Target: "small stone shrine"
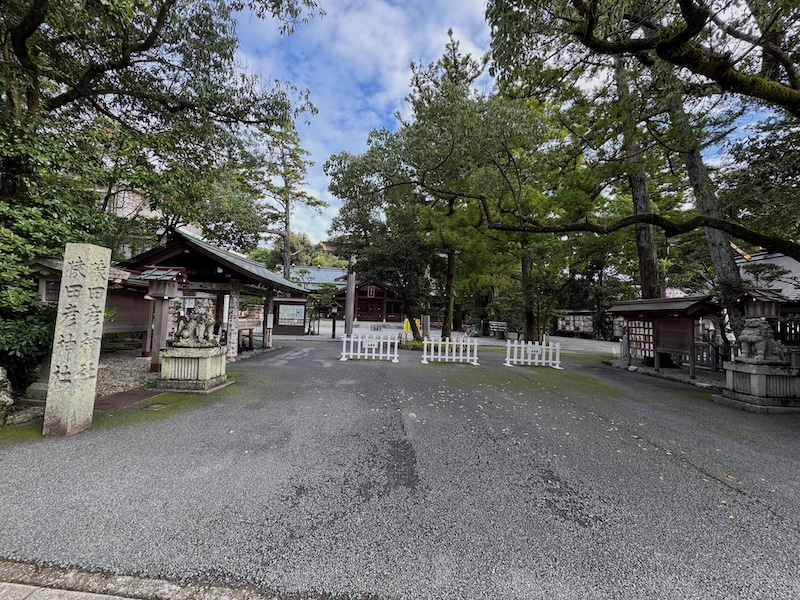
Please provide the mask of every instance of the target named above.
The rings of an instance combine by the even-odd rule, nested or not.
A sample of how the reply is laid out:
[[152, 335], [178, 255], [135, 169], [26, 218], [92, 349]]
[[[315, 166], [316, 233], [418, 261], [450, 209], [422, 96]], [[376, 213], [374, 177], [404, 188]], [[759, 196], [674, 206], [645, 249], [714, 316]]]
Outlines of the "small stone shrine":
[[95, 245], [69, 243], [65, 249], [44, 420], [43, 435], [67, 436], [82, 431], [91, 425], [96, 391], [97, 375], [103, 328], [111, 250]]
[[800, 369], [790, 367], [783, 348], [774, 338], [772, 329], [766, 320], [759, 318], [748, 318], [739, 337], [742, 352], [732, 361], [725, 361], [724, 366], [726, 373], [726, 388], [721, 396], [714, 396], [715, 402], [757, 413], [773, 413], [800, 412]]
[[226, 365], [227, 349], [220, 345], [218, 337], [213, 334], [215, 309], [211, 301], [203, 299], [198, 301], [188, 320], [181, 325], [176, 334], [172, 348], [160, 349], [161, 377], [157, 383], [157, 388], [178, 391], [209, 393], [227, 385]]

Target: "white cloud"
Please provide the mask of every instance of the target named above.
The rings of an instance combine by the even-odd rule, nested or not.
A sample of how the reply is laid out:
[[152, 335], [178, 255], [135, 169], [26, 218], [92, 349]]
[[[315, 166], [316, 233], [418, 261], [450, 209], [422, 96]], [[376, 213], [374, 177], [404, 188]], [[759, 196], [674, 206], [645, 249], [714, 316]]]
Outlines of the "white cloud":
[[316, 164], [308, 172], [308, 191], [314, 196], [330, 202], [332, 206], [321, 215], [301, 208], [295, 213], [293, 230], [307, 233], [313, 242], [326, 239], [331, 220], [340, 206], [327, 192], [328, 181], [322, 170], [323, 163], [332, 155], [345, 150], [357, 154], [365, 151], [368, 133], [375, 128], [396, 126], [394, 113], [405, 110], [405, 98], [409, 90], [411, 61], [426, 65], [439, 59], [444, 51], [448, 29], [452, 28], [463, 52], [479, 56], [488, 49], [488, 29], [484, 20], [485, 1], [481, 0], [410, 0], [406, 2], [383, 0], [351, 0], [325, 3], [326, 15], [298, 28], [292, 36], [278, 36], [276, 23], [243, 17], [239, 21], [242, 62], [250, 72], [258, 73], [266, 80], [289, 81], [299, 88], [310, 90], [312, 101], [319, 111], [308, 126], [297, 124], [302, 144]]

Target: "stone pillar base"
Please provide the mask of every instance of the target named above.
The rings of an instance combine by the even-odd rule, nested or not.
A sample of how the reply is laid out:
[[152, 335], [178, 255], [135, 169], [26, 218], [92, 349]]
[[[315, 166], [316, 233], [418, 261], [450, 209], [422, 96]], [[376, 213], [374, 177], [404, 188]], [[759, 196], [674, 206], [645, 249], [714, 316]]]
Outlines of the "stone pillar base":
[[727, 361], [723, 364], [726, 372], [726, 388], [721, 396], [717, 395], [712, 398], [714, 402], [757, 413], [800, 413], [800, 369], [781, 365], [758, 364]]
[[227, 350], [223, 347], [216, 346], [207, 348], [175, 347], [160, 350], [161, 376], [157, 383], [157, 388], [166, 390], [199, 393], [210, 393], [228, 384], [226, 372], [226, 358]]

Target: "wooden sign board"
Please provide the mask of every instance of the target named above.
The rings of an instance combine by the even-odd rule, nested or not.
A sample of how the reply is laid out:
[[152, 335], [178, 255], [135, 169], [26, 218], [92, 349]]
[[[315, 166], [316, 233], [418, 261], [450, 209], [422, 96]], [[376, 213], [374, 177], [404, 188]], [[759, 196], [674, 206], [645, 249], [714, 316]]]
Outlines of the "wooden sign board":
[[654, 359], [656, 370], [660, 370], [660, 353], [676, 353], [688, 355], [689, 361], [689, 375], [692, 380], [695, 376], [694, 319], [678, 318], [659, 318], [655, 320], [655, 341], [656, 351]]
[[693, 348], [694, 322], [690, 319], [656, 319], [655, 323], [656, 329], [656, 343], [658, 352], [690, 354]]

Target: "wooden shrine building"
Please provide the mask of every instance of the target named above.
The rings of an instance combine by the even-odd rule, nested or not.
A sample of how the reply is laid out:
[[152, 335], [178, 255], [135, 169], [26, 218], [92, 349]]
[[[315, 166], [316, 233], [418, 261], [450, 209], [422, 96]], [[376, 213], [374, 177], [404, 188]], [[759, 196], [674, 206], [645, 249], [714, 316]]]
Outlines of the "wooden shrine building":
[[[264, 345], [268, 345], [266, 340], [268, 328], [272, 325], [271, 310], [274, 298], [281, 294], [295, 297], [303, 308], [307, 291], [268, 269], [264, 265], [250, 260], [237, 253], [225, 250], [184, 231], [176, 231], [165, 245], [150, 250], [124, 262], [122, 266], [127, 269], [142, 272], [151, 272], [154, 267], [165, 269], [180, 268], [184, 281], [179, 282], [163, 295], [149, 295], [155, 304], [155, 315], [163, 315], [170, 300], [180, 298], [186, 310], [191, 310], [196, 299], [207, 298], [214, 300], [217, 314], [216, 319], [218, 331], [226, 341], [229, 356], [237, 356], [242, 339], [239, 328], [240, 302], [241, 296], [253, 296], [261, 299], [265, 307], [263, 314]], [[152, 341], [152, 371], [160, 370], [158, 350], [167, 346], [166, 329], [157, 327], [162, 333]], [[249, 342], [252, 347], [252, 330], [249, 330]]]
[[711, 302], [711, 295], [693, 297], [646, 299], [621, 302], [608, 309], [615, 317], [619, 316], [624, 317], [627, 331], [629, 366], [634, 356], [652, 360], [656, 370], [660, 368], [660, 353], [688, 355], [690, 378], [695, 376], [696, 349], [695, 344], [697, 326], [700, 318], [720, 314], [720, 308]]
[[[359, 322], [402, 322], [404, 318], [402, 299], [394, 290], [384, 284], [369, 282], [357, 282], [355, 286], [354, 319]], [[347, 289], [340, 289], [334, 296], [334, 300], [342, 306], [346, 305]]]

